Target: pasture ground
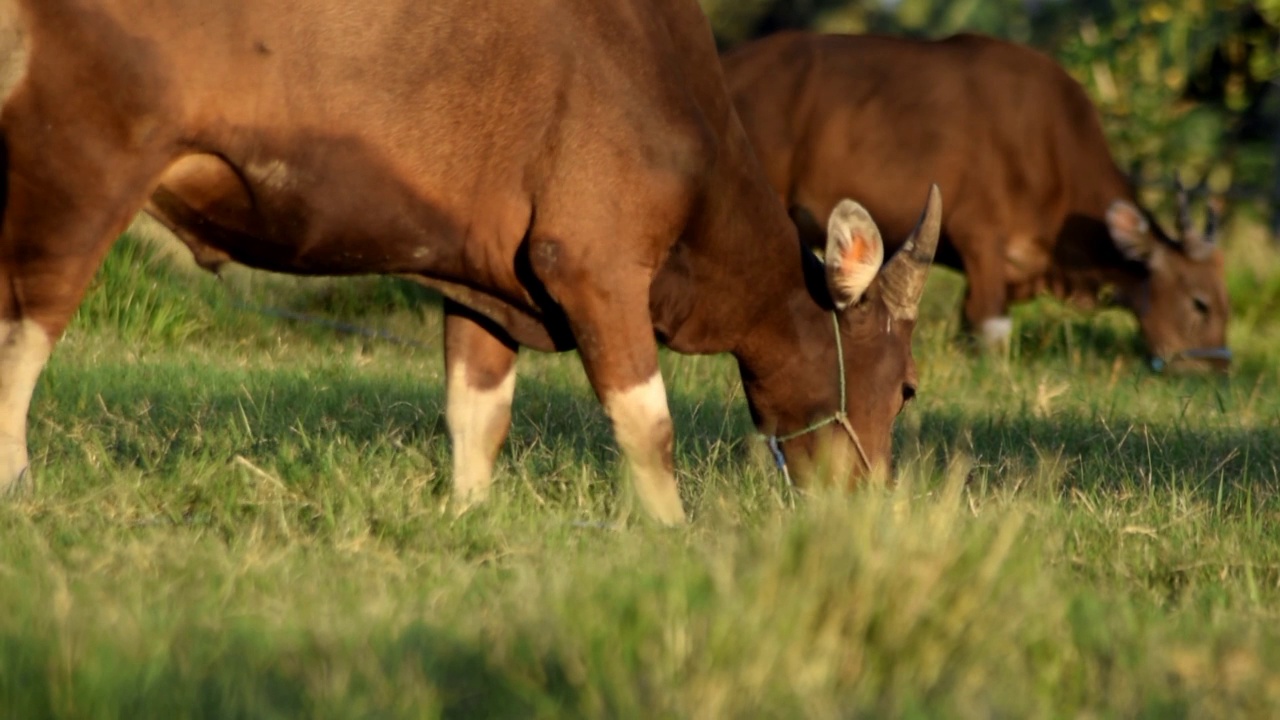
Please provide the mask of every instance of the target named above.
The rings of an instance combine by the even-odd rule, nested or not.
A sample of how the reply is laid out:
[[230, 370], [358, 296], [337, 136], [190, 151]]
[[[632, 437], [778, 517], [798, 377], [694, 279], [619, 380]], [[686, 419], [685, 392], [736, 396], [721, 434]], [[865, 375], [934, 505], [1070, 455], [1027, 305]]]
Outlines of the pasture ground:
[[[382, 279], [308, 283], [238, 273], [223, 283], [158, 262], [139, 242], [120, 242], [37, 388], [30, 428], [36, 492], [0, 505], [0, 715], [17, 718], [720, 717], [1274, 717], [1280, 714], [1280, 295], [1280, 261], [1252, 231], [1236, 231], [1231, 250], [1236, 370], [1231, 379], [1153, 376], [1135, 353], [1134, 321], [1117, 311], [1089, 317], [1048, 302], [1021, 307], [1012, 361], [974, 359], [955, 341], [958, 276], [935, 272], [916, 340], [922, 391], [896, 427], [901, 483], [894, 489], [797, 499], [783, 486], [751, 428], [730, 359], [663, 356], [676, 427], [679, 473], [693, 525], [668, 532], [645, 522], [624, 487], [608, 427], [574, 356], [522, 355], [514, 426], [491, 505], [457, 520], [441, 513], [448, 480], [438, 306], [424, 294]], [[428, 344], [426, 351], [247, 314], [234, 298], [318, 312], [376, 326]]]

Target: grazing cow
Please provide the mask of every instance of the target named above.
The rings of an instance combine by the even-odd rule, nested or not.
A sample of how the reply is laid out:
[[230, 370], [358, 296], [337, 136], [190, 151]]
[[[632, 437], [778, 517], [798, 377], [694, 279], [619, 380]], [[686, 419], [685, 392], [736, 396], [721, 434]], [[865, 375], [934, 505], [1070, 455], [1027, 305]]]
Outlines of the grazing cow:
[[961, 35], [938, 41], [789, 32], [744, 45], [722, 57], [731, 95], [768, 178], [804, 228], [811, 214], [822, 218], [842, 196], [858, 197], [890, 237], [911, 226], [915, 186], [936, 179], [949, 198], [937, 261], [964, 271], [969, 284], [963, 308], [966, 325], [991, 344], [1003, 345], [1012, 331], [1007, 306], [1045, 291], [1089, 306], [1105, 295], [1136, 314], [1155, 367], [1170, 362], [1226, 365], [1231, 357], [1225, 346], [1228, 305], [1221, 251], [1213, 244], [1213, 216], [1203, 233], [1192, 229], [1182, 193], [1177, 238], [1168, 235], [1136, 201], [1131, 184], [1112, 159], [1097, 114], [1082, 88], [1050, 58], [1023, 47], [987, 37]]
[[728, 98], [708, 24], [693, 0], [566, 0], [514, 3], [322, 0], [270, 3], [241, 0], [17, 0], [23, 66], [3, 103], [3, 214], [0, 243], [0, 483], [20, 481], [27, 465], [26, 416], [35, 380], [112, 240], [141, 207], [157, 217], [213, 264], [223, 257], [268, 270], [315, 274], [394, 273], [439, 287], [449, 300], [446, 415], [455, 450], [454, 496], [463, 506], [484, 497], [510, 419], [516, 347], [578, 351], [593, 388], [607, 412], [645, 508], [665, 524], [684, 521], [672, 464], [673, 435], [655, 341], [685, 353], [731, 352], [738, 361], [753, 420], [806, 477], [848, 485], [889, 460], [891, 424], [916, 385], [910, 343], [920, 294], [940, 230], [941, 198], [933, 187], [914, 235], [887, 261], [879, 231], [865, 210], [850, 200], [833, 206], [824, 262], [805, 249], [761, 172]]

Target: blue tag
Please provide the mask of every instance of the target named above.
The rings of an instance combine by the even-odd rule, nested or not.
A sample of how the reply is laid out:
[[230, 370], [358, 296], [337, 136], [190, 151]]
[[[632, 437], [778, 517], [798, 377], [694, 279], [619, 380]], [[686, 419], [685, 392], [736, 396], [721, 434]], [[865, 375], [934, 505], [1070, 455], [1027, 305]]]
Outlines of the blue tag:
[[779, 446], [776, 435], [767, 437], [768, 446], [772, 454], [777, 468], [784, 471], [786, 470], [786, 463], [785, 458]]

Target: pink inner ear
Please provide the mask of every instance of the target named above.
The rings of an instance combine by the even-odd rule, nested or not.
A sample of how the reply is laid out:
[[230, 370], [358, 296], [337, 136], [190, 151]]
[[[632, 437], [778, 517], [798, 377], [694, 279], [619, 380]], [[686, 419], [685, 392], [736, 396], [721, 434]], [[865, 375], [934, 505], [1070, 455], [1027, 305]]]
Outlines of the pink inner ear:
[[1124, 212], [1121, 216], [1119, 224], [1124, 231], [1132, 235], [1139, 235], [1141, 228], [1141, 223], [1139, 219], [1135, 217], [1132, 213]]
[[1114, 232], [1121, 233], [1131, 238], [1136, 239], [1146, 231], [1144, 218], [1130, 206], [1124, 205], [1119, 205], [1111, 208], [1108, 213], [1108, 218]]
[[862, 234], [855, 233], [851, 236], [849, 245], [845, 251], [843, 259], [847, 264], [865, 264], [869, 262], [873, 253], [872, 248], [872, 243]]

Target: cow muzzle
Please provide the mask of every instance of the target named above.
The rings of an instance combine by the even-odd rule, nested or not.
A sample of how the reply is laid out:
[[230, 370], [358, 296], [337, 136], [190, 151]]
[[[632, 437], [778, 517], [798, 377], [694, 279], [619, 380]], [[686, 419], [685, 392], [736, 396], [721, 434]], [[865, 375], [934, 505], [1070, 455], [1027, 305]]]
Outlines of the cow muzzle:
[[1152, 356], [1150, 360], [1150, 368], [1157, 373], [1162, 373], [1167, 369], [1174, 369], [1181, 365], [1205, 366], [1220, 371], [1228, 370], [1233, 359], [1233, 353], [1228, 347], [1192, 348], [1180, 351], [1167, 356]]
[[782, 435], [775, 434], [767, 436], [767, 443], [776, 465], [783, 475], [788, 485], [794, 487], [786, 458], [781, 448], [782, 444], [809, 434], [834, 424], [843, 429], [851, 441], [864, 468], [868, 473], [872, 472], [873, 467], [861, 441], [848, 419], [847, 408], [846, 380], [843, 349], [840, 330], [838, 313], [832, 312], [832, 317], [837, 357], [839, 388], [839, 410], [827, 417], [798, 430]]

